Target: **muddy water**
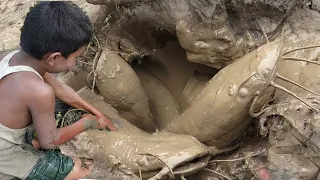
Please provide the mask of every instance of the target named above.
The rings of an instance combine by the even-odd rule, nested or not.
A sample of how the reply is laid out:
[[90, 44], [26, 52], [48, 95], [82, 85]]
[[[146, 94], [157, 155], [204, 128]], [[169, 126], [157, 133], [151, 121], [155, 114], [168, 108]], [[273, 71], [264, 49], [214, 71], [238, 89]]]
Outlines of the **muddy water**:
[[181, 48], [181, 47], [177, 41], [169, 42], [164, 48], [158, 50], [150, 57], [142, 62], [144, 66], [152, 72], [163, 84], [171, 93], [176, 100], [180, 108], [187, 105], [183, 103], [183, 100], [181, 95], [188, 81], [192, 76], [195, 70], [192, 65], [186, 58], [185, 50]]
[[216, 70], [199, 64], [194, 64], [187, 61], [185, 52], [176, 40], [168, 43], [164, 48], [155, 51], [155, 53], [144, 59], [143, 59], [141, 64], [134, 68], [135, 71], [139, 77], [143, 87], [148, 95], [151, 107], [151, 111], [160, 130], [162, 129], [176, 117], [185, 111], [188, 107], [192, 106], [193, 100], [204, 88], [206, 84], [216, 72]]
[[180, 113], [179, 107], [176, 101], [168, 89], [161, 83], [159, 79], [152, 74], [149, 70], [143, 67], [140, 67], [135, 69], [135, 71], [140, 79], [141, 82], [148, 96], [150, 105], [150, 109], [159, 130], [163, 129], [170, 123], [173, 118], [177, 117]]
[[181, 106], [181, 111], [184, 112], [185, 110], [193, 105], [193, 102], [196, 96], [204, 89], [206, 85], [212, 77], [211, 75], [207, 74], [200, 73], [196, 71], [195, 71], [193, 75], [190, 78], [185, 86], [185, 87], [182, 93], [182, 97], [181, 99], [185, 101], [185, 102], [182, 104], [186, 106]]

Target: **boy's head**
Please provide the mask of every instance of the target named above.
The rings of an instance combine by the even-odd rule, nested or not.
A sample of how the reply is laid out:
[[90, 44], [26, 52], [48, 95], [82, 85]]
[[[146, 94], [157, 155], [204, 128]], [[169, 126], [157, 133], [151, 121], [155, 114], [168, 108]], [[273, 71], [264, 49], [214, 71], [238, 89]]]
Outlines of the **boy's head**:
[[74, 66], [76, 58], [84, 52], [86, 44], [89, 43], [93, 35], [93, 29], [90, 21], [87, 15], [77, 6], [68, 2], [56, 1], [41, 1], [34, 6], [27, 14], [22, 28], [21, 29], [20, 45], [24, 51], [37, 60], [42, 60], [46, 61], [46, 68], [48, 72], [55, 73], [64, 71]]

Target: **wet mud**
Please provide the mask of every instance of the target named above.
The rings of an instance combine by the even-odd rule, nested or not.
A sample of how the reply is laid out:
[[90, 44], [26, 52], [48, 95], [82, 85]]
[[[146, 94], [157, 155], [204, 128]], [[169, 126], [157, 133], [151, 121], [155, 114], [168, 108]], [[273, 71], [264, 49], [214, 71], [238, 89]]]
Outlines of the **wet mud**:
[[[101, 179], [257, 179], [299, 179], [308, 180], [319, 179], [320, 165], [320, 126], [319, 122], [320, 96], [319, 84], [320, 20], [318, 1], [299, 1], [291, 0], [277, 1], [249, 0], [231, 1], [166, 0], [162, 1], [113, 0], [88, 0], [86, 6], [95, 9], [91, 15], [99, 43], [95, 40], [91, 43], [75, 70], [58, 75], [59, 79], [70, 85], [85, 99], [111, 117], [119, 131], [115, 132], [90, 130], [80, 134], [73, 140], [60, 147], [63, 153], [74, 156], [91, 158], [95, 160], [96, 169], [89, 177]], [[21, 19], [12, 24], [7, 20], [14, 19], [7, 7], [15, 7], [17, 12], [23, 12], [32, 2], [23, 3], [3, 1], [0, 10], [5, 23], [0, 34], [4, 34], [2, 50], [8, 50], [15, 41], [8, 27], [17, 28]], [[76, 110], [65, 116], [69, 108], [61, 103], [56, 111], [58, 122], [70, 123], [80, 117], [83, 112]], [[96, 44], [101, 44], [101, 54], [96, 63], [92, 61], [99, 48]], [[12, 31], [15, 37], [19, 31]], [[102, 5], [89, 5], [89, 3]]]

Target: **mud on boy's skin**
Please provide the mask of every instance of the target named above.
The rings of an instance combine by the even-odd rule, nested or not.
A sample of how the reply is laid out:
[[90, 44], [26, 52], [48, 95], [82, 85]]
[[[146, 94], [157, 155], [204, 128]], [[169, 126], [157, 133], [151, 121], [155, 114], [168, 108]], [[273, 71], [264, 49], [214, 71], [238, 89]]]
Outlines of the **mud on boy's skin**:
[[[0, 179], [14, 178], [29, 179], [79, 179], [89, 174], [93, 167], [91, 161], [85, 161], [88, 167], [84, 168], [81, 159], [66, 156], [52, 149], [68, 141], [88, 128], [107, 128], [115, 131], [112, 121], [99, 110], [84, 100], [71, 88], [58, 80], [51, 74], [66, 71], [75, 65], [76, 58], [83, 53], [93, 34], [93, 29], [88, 17], [76, 6], [67, 2], [54, 2], [46, 1], [37, 3], [28, 13], [21, 29], [20, 48], [6, 53], [0, 56], [0, 99], [0, 115], [7, 118], [0, 119]], [[86, 114], [78, 121], [65, 127], [57, 128], [54, 113], [55, 97], [73, 107], [85, 110], [92, 114]], [[31, 141], [34, 149], [48, 149], [45, 151], [36, 152], [25, 148], [25, 135], [30, 124], [34, 127], [37, 136]]]

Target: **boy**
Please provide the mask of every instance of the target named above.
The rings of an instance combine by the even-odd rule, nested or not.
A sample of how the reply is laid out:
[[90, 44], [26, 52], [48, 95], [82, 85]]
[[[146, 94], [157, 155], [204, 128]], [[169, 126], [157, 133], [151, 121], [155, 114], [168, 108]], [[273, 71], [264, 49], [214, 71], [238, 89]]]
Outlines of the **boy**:
[[[54, 2], [44, 1], [35, 5], [26, 16], [24, 24], [21, 30], [20, 44], [21, 50], [13, 51], [0, 56], [0, 145], [0, 179], [11, 179], [15, 177], [23, 179], [60, 179], [78, 179], [87, 175], [93, 168], [87, 160], [84, 168], [80, 160], [81, 159], [68, 157], [56, 151], [50, 151], [41, 152], [33, 149], [52, 149], [68, 141], [80, 133], [90, 128], [104, 128], [108, 127], [111, 131], [115, 129], [111, 121], [101, 112], [83, 100], [71, 88], [55, 79], [50, 73], [58, 73], [67, 70], [75, 65], [75, 59], [83, 53], [93, 34], [92, 26], [87, 16], [76, 6], [67, 2], [55, 1]], [[56, 128], [54, 115], [55, 97], [76, 108], [83, 108], [94, 115], [85, 115], [78, 121], [71, 125], [61, 128]], [[25, 136], [27, 129], [32, 123], [38, 138], [32, 141], [33, 148], [28, 150], [28, 146], [25, 142]]]

